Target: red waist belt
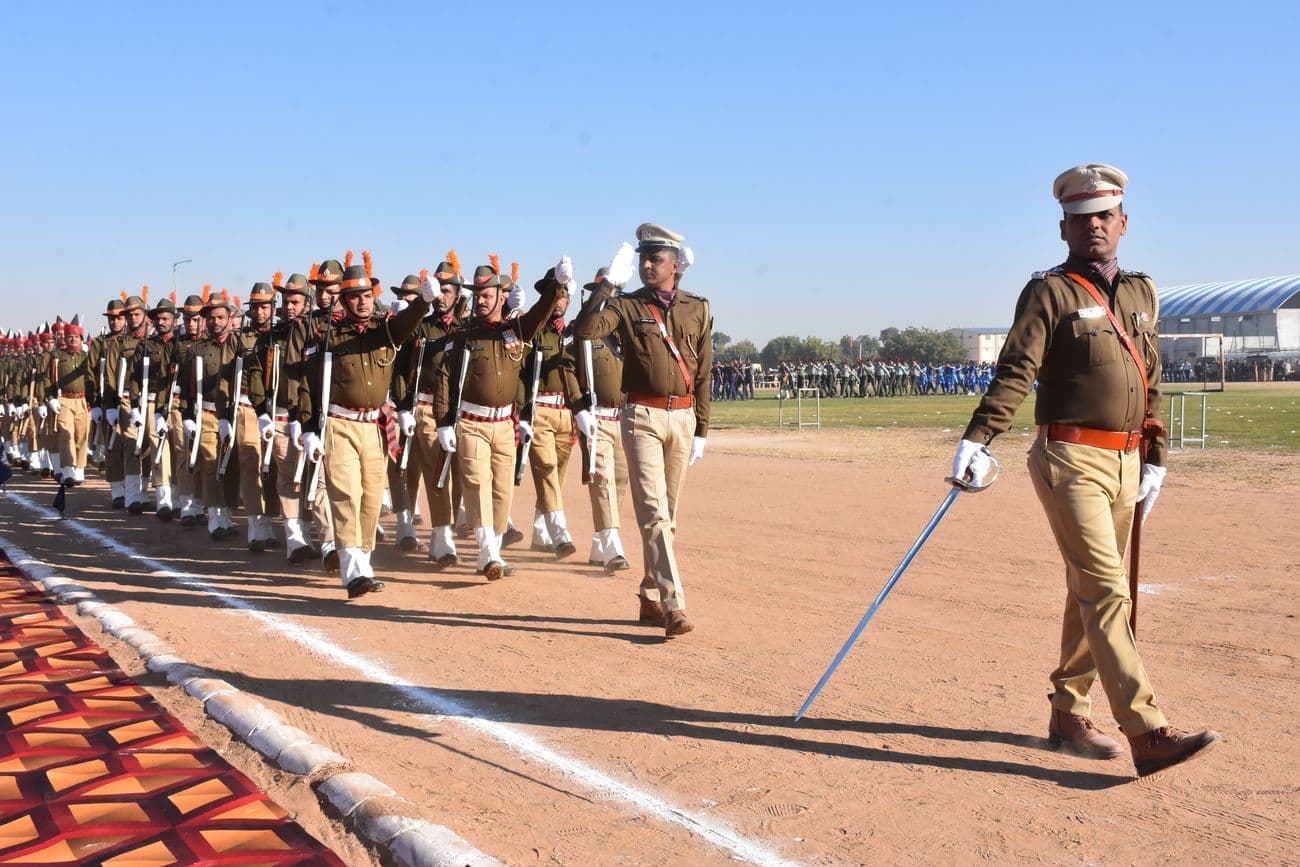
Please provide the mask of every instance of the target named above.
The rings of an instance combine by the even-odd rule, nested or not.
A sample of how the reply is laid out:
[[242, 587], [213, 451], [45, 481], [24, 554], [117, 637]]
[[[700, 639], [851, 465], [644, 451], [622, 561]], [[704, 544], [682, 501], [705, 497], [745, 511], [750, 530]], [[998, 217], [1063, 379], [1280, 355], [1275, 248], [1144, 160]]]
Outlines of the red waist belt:
[[59, 397], [66, 398], [71, 398], [84, 399], [85, 395], [85, 391], [62, 391]]
[[668, 410], [690, 408], [694, 406], [695, 400], [693, 395], [683, 395], [679, 396], [673, 395], [666, 396], [642, 394], [633, 392], [629, 392], [627, 396], [628, 403]]
[[1127, 452], [1135, 451], [1141, 443], [1141, 430], [1127, 432], [1115, 432], [1053, 423], [1048, 425], [1040, 426], [1040, 436], [1044, 431], [1047, 439], [1079, 444], [1102, 449]]

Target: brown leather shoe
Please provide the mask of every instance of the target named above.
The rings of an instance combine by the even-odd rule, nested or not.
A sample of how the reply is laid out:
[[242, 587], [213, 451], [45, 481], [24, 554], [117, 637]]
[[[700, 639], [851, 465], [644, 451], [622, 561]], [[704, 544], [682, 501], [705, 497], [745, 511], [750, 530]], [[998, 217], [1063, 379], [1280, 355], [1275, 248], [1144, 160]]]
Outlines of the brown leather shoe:
[[663, 625], [664, 621], [664, 613], [660, 603], [650, 600], [643, 596], [637, 595], [640, 603], [639, 622], [644, 623], [658, 625]]
[[1160, 728], [1129, 738], [1135, 767], [1139, 777], [1145, 777], [1187, 760], [1219, 740], [1219, 734], [1211, 729], [1192, 734], [1182, 732], [1169, 726]]
[[684, 634], [692, 631], [694, 627], [687, 617], [684, 610], [678, 609], [665, 614], [664, 621], [665, 632], [666, 636], [671, 637]]
[[1084, 758], [1111, 759], [1122, 756], [1122, 748], [1119, 742], [1100, 731], [1089, 717], [1072, 714], [1053, 708], [1049, 725], [1048, 740], [1053, 749], [1062, 750]]

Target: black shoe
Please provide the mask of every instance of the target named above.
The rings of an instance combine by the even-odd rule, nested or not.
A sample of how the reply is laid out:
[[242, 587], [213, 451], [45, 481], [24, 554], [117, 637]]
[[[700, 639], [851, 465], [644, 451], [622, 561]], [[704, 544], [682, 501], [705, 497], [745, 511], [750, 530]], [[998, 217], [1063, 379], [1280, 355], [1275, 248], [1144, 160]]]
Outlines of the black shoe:
[[248, 550], [257, 553], [263, 553], [266, 549], [266, 545], [264, 540], [253, 540], [248, 543]]
[[398, 539], [396, 545], [399, 551], [407, 553], [418, 552], [420, 543], [416, 537], [412, 536], [405, 536]]
[[116, 497], [112, 500], [111, 507], [113, 509], [121, 509], [125, 508], [125, 501], [124, 497]]
[[503, 535], [502, 542], [502, 546], [508, 546], [516, 544], [523, 541], [524, 535], [521, 531], [513, 527], [508, 527]]
[[339, 574], [340, 570], [339, 554], [336, 549], [329, 552], [323, 556], [322, 566], [325, 571]]
[[267, 539], [263, 540], [263, 545], [266, 550], [280, 550], [283, 546], [279, 538], [273, 535], [273, 536]]
[[139, 515], [143, 513], [144, 509], [144, 505], [142, 502], [136, 501], [127, 506], [127, 510], [130, 514]]
[[314, 554], [310, 546], [303, 546], [293, 550], [288, 556], [289, 563], [300, 564], [314, 558]]
[[441, 570], [448, 568], [455, 565], [459, 564], [460, 558], [455, 554], [448, 553], [432, 561], [435, 568]]
[[163, 522], [171, 522], [175, 516], [175, 510], [169, 507], [162, 507], [157, 510], [156, 517]]
[[560, 543], [554, 547], [554, 553], [557, 559], [562, 559], [573, 555], [577, 550], [575, 545], [571, 541], [566, 541]]
[[505, 568], [504, 564], [498, 561], [490, 561], [483, 569], [481, 573], [488, 581], [495, 581], [500, 579], [505, 576]]
[[613, 558], [603, 565], [606, 572], [611, 574], [618, 571], [630, 570], [630, 564], [626, 558], [621, 555], [617, 555]]
[[185, 528], [192, 528], [198, 524], [197, 520], [195, 515], [186, 515], [182, 514], [180, 518], [180, 525]]
[[354, 599], [371, 592], [382, 592], [385, 587], [384, 583], [369, 577], [362, 576], [351, 580], [347, 586], [347, 594], [349, 599]]
[[156, 503], [150, 500], [145, 500], [138, 504], [142, 512], [156, 512]]

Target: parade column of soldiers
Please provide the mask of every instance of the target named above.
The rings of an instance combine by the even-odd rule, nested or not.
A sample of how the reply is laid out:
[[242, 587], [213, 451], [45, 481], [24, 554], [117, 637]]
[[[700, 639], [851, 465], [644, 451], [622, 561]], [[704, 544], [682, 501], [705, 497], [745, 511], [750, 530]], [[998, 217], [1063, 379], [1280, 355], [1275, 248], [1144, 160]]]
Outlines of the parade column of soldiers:
[[87, 343], [79, 317], [21, 337], [4, 336], [0, 366], [0, 429], [7, 458], [73, 486], [83, 482], [89, 454], [106, 473], [111, 506], [192, 527], [205, 523], [214, 543], [236, 535], [235, 509], [246, 510], [248, 549], [258, 552], [281, 545], [270, 518], [283, 516], [286, 558], [297, 565], [318, 556], [325, 569], [337, 573], [349, 599], [384, 589], [371, 564], [386, 488], [397, 520], [400, 551], [423, 551], [414, 531], [420, 487], [427, 493], [431, 528], [427, 549], [431, 568], [443, 570], [461, 563], [455, 540], [459, 506], [477, 547], [475, 569], [491, 581], [513, 573], [502, 548], [522, 538], [509, 519], [517, 474], [530, 467], [535, 489], [537, 542], [561, 558], [577, 552], [562, 505], [563, 478], [578, 436], [594, 527], [588, 561], [612, 574], [630, 568], [619, 534], [619, 491], [630, 489], [644, 544], [639, 617], [676, 636], [692, 629], [673, 549], [679, 494], [686, 466], [701, 458], [707, 433], [712, 323], [708, 303], [677, 285], [692, 257], [679, 235], [652, 223], [637, 229], [643, 289], [622, 295], [636, 256], [628, 244], [585, 290], [591, 295], [580, 316], [567, 327], [564, 318], [577, 285], [567, 256], [535, 283], [538, 297], [525, 312], [517, 272], [505, 275], [495, 254], [465, 282], [454, 251], [431, 274], [409, 275], [391, 291], [398, 297], [389, 311], [376, 304], [382, 292], [367, 253], [364, 266], [329, 258], [302, 274], [254, 284], [242, 311], [237, 297], [207, 286], [177, 307], [175, 294], [148, 307], [148, 287], [107, 304], [105, 332]]

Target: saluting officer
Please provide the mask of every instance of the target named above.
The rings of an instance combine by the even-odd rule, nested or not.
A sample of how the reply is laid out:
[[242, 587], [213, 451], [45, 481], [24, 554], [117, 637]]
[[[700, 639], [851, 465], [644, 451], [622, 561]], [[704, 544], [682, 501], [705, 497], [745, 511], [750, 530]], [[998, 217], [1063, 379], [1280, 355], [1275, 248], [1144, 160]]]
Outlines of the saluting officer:
[[[506, 530], [512, 497], [516, 441], [514, 420], [526, 345], [539, 333], [573, 269], [566, 256], [547, 279], [538, 284], [542, 294], [523, 316], [504, 320], [503, 310], [510, 281], [503, 278], [498, 265], [481, 265], [475, 269], [473, 314], [464, 328], [452, 334], [433, 394], [433, 412], [439, 423], [437, 438], [444, 452], [455, 454], [463, 476], [467, 517], [478, 547], [477, 569], [490, 581], [514, 573], [501, 555], [502, 537]], [[569, 276], [556, 283], [554, 271], [566, 272]]]
[[[575, 341], [570, 345], [583, 397], [578, 409], [593, 412], [597, 425], [594, 438], [584, 432], [586, 449], [596, 449], [595, 470], [588, 482], [587, 488], [592, 508], [594, 530], [588, 563], [602, 566], [610, 573], [630, 569], [620, 539], [619, 492], [628, 490], [627, 463], [623, 448], [620, 421], [626, 396], [622, 389], [623, 362], [617, 336], [610, 334], [601, 338]], [[586, 292], [596, 292], [607, 269], [600, 268], [593, 282], [583, 287]], [[588, 377], [584, 343], [589, 345], [591, 360], [591, 382]]]
[[[321, 378], [311, 377], [312, 388], [299, 389], [299, 417], [306, 431], [302, 446], [311, 460], [324, 461], [323, 473], [333, 519], [341, 577], [349, 599], [385, 589], [383, 582], [376, 579], [371, 563], [382, 500], [387, 461], [393, 457], [397, 445], [396, 420], [387, 401], [393, 364], [399, 347], [411, 336], [437, 290], [429, 283], [405, 309], [393, 317], [375, 316], [376, 287], [372, 284], [368, 266], [348, 266], [338, 287], [344, 314], [338, 322], [327, 322], [315, 355], [325, 364], [327, 346], [331, 365], [329, 394], [320, 392]], [[317, 434], [324, 414], [324, 438]]]
[[685, 597], [673, 549], [680, 489], [687, 467], [703, 457], [709, 422], [712, 318], [708, 301], [679, 289], [681, 275], [694, 259], [682, 236], [657, 224], [645, 223], [636, 229], [642, 288], [630, 294], [614, 295], [633, 275], [633, 248], [623, 244], [597, 290], [589, 298], [572, 328], [577, 339], [593, 339], [616, 333], [623, 350], [623, 387], [628, 399], [620, 422], [628, 462], [633, 503], [641, 530], [645, 571], [640, 590], [641, 621], [662, 623], [668, 636], [683, 634], [694, 628], [685, 612]]

